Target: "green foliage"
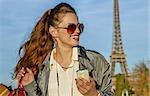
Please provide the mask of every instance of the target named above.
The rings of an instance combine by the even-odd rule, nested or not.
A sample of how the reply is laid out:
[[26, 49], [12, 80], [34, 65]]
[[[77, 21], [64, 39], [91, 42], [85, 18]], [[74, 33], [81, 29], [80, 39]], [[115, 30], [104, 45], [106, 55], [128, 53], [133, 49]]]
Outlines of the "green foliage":
[[[121, 96], [122, 95], [122, 91], [126, 89], [129, 93], [130, 92], [130, 88], [131, 89], [129, 85], [128, 81], [125, 76], [124, 74], [117, 74], [116, 77], [116, 89], [115, 93], [116, 95], [114, 96]], [[129, 94], [129, 96], [130, 96], [130, 95]]]

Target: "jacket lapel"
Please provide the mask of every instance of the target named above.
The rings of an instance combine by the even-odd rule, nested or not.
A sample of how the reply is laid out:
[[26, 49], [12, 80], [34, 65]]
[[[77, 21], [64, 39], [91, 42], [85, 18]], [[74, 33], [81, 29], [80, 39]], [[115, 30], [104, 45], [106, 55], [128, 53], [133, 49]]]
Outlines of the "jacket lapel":
[[91, 63], [89, 58], [87, 56], [86, 51], [84, 47], [78, 46], [78, 50], [79, 64], [79, 69], [81, 70], [86, 69], [90, 72], [94, 71], [93, 70], [93, 67]]

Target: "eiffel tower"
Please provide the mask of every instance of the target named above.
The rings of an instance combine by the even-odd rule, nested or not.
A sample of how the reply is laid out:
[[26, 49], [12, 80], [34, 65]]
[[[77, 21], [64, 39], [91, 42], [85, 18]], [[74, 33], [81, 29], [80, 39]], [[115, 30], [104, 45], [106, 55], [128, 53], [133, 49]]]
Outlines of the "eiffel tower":
[[126, 60], [126, 56], [124, 52], [122, 39], [121, 34], [120, 22], [119, 11], [119, 2], [118, 0], [114, 0], [114, 20], [113, 25], [114, 23], [113, 28], [114, 28], [113, 33], [112, 49], [112, 52], [110, 57], [111, 71], [112, 76], [115, 76], [115, 64], [117, 64], [115, 63], [120, 64], [121, 70], [123, 75], [124, 73], [126, 77], [128, 75], [127, 68]]

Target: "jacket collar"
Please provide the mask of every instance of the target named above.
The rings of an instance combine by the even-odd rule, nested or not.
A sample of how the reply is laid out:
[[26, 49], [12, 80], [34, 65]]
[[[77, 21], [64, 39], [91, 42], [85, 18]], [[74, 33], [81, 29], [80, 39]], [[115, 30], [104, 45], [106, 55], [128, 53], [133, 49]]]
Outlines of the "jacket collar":
[[[80, 70], [84, 69], [88, 69], [89, 73], [90, 72], [93, 70], [93, 66], [92, 66], [91, 62], [86, 53], [86, 49], [85, 48], [81, 46], [77, 46], [78, 48], [78, 53], [79, 65], [79, 69], [82, 69]], [[45, 69], [43, 68], [46, 67], [46, 70], [49, 71], [50, 69], [50, 63], [49, 65], [50, 61], [50, 58], [51, 52], [50, 52], [45, 59], [43, 63], [43, 64], [40, 65], [40, 70], [41, 70]]]
[[92, 65], [90, 58], [88, 58], [86, 49], [84, 47], [80, 46], [78, 46], [78, 50], [79, 62], [79, 69], [81, 70], [86, 69], [90, 72], [94, 71], [93, 70], [93, 65], [92, 67], [93, 63]]

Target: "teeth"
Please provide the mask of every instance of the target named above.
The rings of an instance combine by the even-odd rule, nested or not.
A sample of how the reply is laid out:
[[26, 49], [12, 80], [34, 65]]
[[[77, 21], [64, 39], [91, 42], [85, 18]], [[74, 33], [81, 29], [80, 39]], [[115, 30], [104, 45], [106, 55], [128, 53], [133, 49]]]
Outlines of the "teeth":
[[79, 38], [79, 36], [72, 36], [75, 38]]
[[72, 38], [77, 41], [80, 39], [78, 38]]
[[77, 36], [73, 36], [72, 38], [77, 41], [79, 41], [79, 36], [75, 35]]
[[78, 39], [80, 37], [77, 36], [75, 37], [72, 38], [74, 39]]

